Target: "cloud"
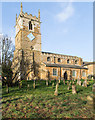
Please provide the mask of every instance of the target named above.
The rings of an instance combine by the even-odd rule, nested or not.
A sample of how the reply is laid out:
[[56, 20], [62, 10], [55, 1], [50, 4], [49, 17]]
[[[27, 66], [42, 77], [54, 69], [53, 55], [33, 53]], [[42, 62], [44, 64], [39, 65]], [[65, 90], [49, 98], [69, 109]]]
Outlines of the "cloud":
[[74, 9], [72, 5], [72, 2], [69, 2], [67, 6], [64, 8], [63, 9], [61, 12], [56, 15], [56, 18], [59, 20], [57, 21], [64, 22], [74, 15]]

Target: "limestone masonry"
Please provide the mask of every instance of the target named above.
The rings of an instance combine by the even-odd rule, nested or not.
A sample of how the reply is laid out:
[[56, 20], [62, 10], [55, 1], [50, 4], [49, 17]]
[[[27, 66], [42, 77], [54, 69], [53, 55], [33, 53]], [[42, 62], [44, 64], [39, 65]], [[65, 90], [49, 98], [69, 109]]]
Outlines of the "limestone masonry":
[[29, 80], [34, 79], [47, 79], [51, 80], [56, 79], [69, 79], [67, 80], [76, 79], [87, 79], [87, 77], [94, 74], [93, 72], [94, 68], [94, 62], [83, 62], [83, 59], [79, 57], [75, 56], [71, 56], [53, 53], [47, 52], [42, 52], [41, 47], [41, 36], [40, 27], [41, 23], [40, 18], [40, 9], [38, 12], [38, 17], [34, 16], [31, 14], [24, 13], [23, 11], [22, 2], [21, 5], [21, 10], [19, 16], [16, 15], [16, 23], [15, 27], [16, 31], [15, 42], [15, 48], [13, 62], [12, 67], [14, 75], [14, 79], [16, 80], [21, 79], [25, 79]]

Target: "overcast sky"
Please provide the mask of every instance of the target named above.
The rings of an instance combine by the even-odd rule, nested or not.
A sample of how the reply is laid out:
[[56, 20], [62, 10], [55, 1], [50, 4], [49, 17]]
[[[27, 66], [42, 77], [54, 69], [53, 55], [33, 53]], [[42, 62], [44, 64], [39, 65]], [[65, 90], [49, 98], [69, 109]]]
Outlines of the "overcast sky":
[[[67, 55], [71, 55], [75, 56], [82, 57], [84, 61], [92, 61], [93, 59], [93, 3], [91, 2], [69, 2], [65, 3], [59, 2], [55, 2], [51, 3], [47, 2], [23, 2], [23, 12], [28, 12], [26, 13], [38, 16], [38, 9], [40, 9], [41, 18], [42, 24], [41, 24], [42, 44], [42, 51], [58, 53]], [[3, 2], [2, 5], [2, 16], [3, 34], [7, 34], [10, 38], [11, 36], [14, 43], [15, 39], [14, 40], [15, 35], [15, 27], [14, 29], [15, 24], [15, 20], [16, 12], [18, 16], [20, 12], [20, 2], [13, 2], [15, 3], [9, 2]]]

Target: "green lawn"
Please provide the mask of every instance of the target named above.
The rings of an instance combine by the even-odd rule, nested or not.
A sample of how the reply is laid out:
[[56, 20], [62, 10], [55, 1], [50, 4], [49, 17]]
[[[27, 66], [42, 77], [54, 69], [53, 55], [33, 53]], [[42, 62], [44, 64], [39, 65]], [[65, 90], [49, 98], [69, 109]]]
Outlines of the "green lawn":
[[[77, 90], [77, 94], [73, 95], [72, 93], [72, 89], [70, 87], [70, 90], [67, 90], [67, 85], [64, 85], [62, 80], [60, 84], [59, 83], [58, 92], [58, 96], [54, 96], [55, 86], [52, 89], [52, 83], [49, 83], [49, 86], [46, 86], [45, 81], [37, 81], [36, 84], [36, 89], [33, 88], [33, 81], [28, 81], [27, 83], [30, 85], [28, 89], [27, 88], [25, 81], [23, 81], [23, 89], [22, 87], [19, 91], [18, 87], [10, 87], [10, 92], [11, 93], [7, 94], [4, 87], [2, 90], [2, 117], [5, 118], [65, 118], [89, 118], [93, 117], [93, 109], [89, 107], [89, 105], [87, 101], [87, 96], [92, 94], [92, 87], [93, 81], [88, 82], [90, 83], [87, 88], [80, 86], [76, 86]], [[54, 82], [53, 80], [52, 82]]]

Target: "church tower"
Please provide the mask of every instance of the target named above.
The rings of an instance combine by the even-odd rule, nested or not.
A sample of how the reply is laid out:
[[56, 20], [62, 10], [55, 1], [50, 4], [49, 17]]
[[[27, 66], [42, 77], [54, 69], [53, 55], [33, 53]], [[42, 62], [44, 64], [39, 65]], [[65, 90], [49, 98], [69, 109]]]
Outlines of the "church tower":
[[[19, 77], [24, 76], [24, 80], [25, 78], [26, 75], [26, 79], [33, 79], [33, 77], [37, 77], [37, 75], [40, 79], [40, 72], [41, 56], [41, 40], [40, 23], [41, 25], [40, 18], [40, 9], [38, 12], [38, 17], [34, 16], [31, 15], [33, 14], [28, 14], [23, 12], [23, 7], [21, 2], [21, 10], [19, 15], [18, 18], [16, 13], [16, 23], [15, 27], [16, 31], [15, 40], [15, 47], [13, 63], [12, 68], [13, 66], [13, 73], [16, 73], [16, 71], [19, 71], [18, 76]], [[14, 65], [19, 64], [16, 66]], [[24, 70], [26, 71], [23, 71]]]

